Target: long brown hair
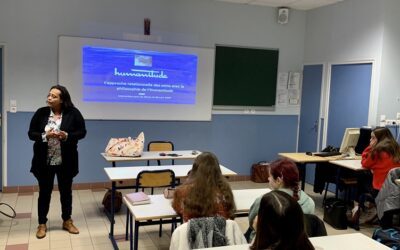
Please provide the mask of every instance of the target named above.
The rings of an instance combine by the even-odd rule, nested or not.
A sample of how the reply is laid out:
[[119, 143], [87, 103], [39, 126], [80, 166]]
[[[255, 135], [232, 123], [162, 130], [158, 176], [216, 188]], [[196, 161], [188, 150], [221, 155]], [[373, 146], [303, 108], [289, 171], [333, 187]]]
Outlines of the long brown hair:
[[393, 157], [393, 162], [400, 163], [400, 149], [399, 145], [394, 138], [391, 132], [388, 128], [384, 127], [377, 127], [372, 131], [377, 139], [377, 143], [373, 146], [372, 145], [371, 153], [371, 157], [375, 157], [380, 155], [381, 152], [385, 152], [387, 153]]
[[250, 249], [255, 250], [265, 249], [282, 250], [290, 250], [294, 249], [309, 250], [314, 249], [305, 232], [304, 219], [302, 210], [299, 204], [291, 196], [284, 192], [278, 190], [274, 190], [264, 195], [261, 200], [258, 216], [256, 235], [253, 245], [250, 246]]
[[187, 183], [190, 187], [190, 191], [184, 201], [184, 208], [187, 213], [192, 215], [192, 217], [206, 217], [213, 216], [218, 210], [218, 199], [223, 199], [222, 203], [228, 214], [229, 219], [234, 217], [235, 207], [232, 191], [229, 184], [221, 172], [219, 162], [216, 156], [213, 153], [205, 152], [196, 157]]
[[269, 171], [271, 175], [276, 180], [279, 176], [283, 181], [283, 187], [286, 188], [291, 189], [293, 192], [293, 197], [295, 200], [299, 200], [299, 172], [297, 167], [295, 163], [289, 159], [283, 158], [284, 159], [280, 159], [276, 160], [270, 164]]

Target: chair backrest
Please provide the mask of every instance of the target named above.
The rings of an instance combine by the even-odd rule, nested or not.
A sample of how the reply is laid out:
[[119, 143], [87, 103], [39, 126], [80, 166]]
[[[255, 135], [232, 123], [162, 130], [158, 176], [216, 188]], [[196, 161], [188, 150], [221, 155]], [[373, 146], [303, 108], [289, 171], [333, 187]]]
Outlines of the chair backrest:
[[138, 175], [136, 181], [136, 190], [137, 192], [139, 188], [146, 188], [167, 187], [175, 187], [175, 175], [173, 171], [169, 169], [164, 169], [166, 170], [161, 170], [147, 171], [149, 170], [141, 171]]
[[174, 144], [170, 141], [151, 141], [148, 143], [147, 150], [150, 151], [173, 151], [174, 149]]
[[[174, 144], [170, 141], [151, 141], [148, 143], [147, 150], [148, 151], [173, 151], [174, 149]], [[161, 165], [161, 161], [159, 160], [157, 160], [158, 165]], [[149, 166], [150, 165], [150, 161], [147, 161], [147, 165]], [[174, 165], [174, 160], [172, 160], [172, 165]]]
[[305, 226], [306, 232], [309, 238], [310, 237], [327, 236], [327, 233], [324, 222], [317, 216], [313, 214], [304, 214]]

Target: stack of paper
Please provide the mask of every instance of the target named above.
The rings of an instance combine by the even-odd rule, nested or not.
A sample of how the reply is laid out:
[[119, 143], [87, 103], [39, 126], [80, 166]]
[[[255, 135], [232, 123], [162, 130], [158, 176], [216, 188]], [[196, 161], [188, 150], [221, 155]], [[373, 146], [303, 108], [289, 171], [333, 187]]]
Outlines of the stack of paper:
[[126, 199], [133, 205], [138, 205], [147, 204], [151, 202], [149, 197], [148, 196], [148, 195], [143, 192], [133, 192], [135, 193], [130, 193], [125, 195]]

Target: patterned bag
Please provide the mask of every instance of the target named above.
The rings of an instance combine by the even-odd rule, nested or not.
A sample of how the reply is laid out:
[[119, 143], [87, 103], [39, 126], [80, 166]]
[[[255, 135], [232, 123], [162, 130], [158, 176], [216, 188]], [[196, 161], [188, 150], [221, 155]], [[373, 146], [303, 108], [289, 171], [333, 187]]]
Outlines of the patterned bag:
[[145, 140], [143, 131], [141, 132], [136, 139], [132, 139], [131, 137], [125, 138], [111, 138], [108, 143], [106, 148], [105, 149], [105, 153], [109, 156], [121, 156], [138, 157], [142, 154], [144, 146], [144, 140]]

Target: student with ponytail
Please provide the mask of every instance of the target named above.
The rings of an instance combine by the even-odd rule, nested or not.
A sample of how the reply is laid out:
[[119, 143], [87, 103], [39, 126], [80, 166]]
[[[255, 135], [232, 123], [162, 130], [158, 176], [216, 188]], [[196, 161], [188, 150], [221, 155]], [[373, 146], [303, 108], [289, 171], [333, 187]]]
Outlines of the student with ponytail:
[[[303, 191], [299, 189], [299, 173], [298, 169], [296, 165], [293, 161], [286, 159], [278, 159], [271, 163], [269, 169], [269, 184], [271, 189], [275, 190], [279, 190], [284, 192], [290, 195], [293, 199], [299, 203], [304, 214], [314, 214], [315, 204], [313, 200]], [[259, 210], [260, 204], [262, 197], [258, 197], [252, 205], [249, 212], [249, 226], [248, 233], [250, 230], [249, 243], [253, 239], [256, 233], [254, 223]]]

